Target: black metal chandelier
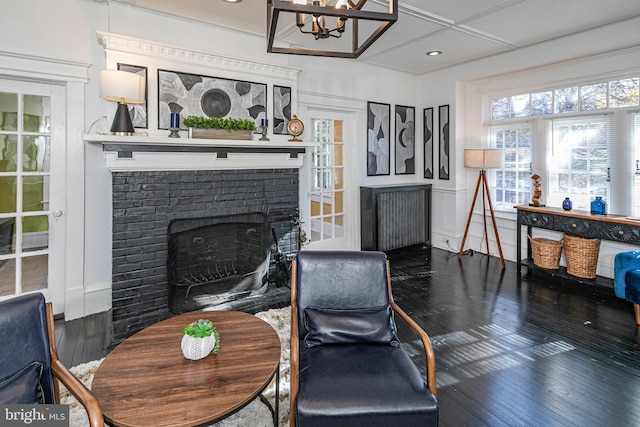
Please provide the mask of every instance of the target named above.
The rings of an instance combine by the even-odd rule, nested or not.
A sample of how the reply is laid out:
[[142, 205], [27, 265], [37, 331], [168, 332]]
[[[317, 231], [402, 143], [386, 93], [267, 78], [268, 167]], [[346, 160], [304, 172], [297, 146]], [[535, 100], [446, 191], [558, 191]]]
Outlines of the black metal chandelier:
[[[370, 46], [397, 20], [398, 10], [397, 0], [383, 0], [367, 3], [367, 0], [360, 0], [355, 3], [351, 0], [267, 0], [267, 10], [268, 52], [303, 55], [351, 58], [357, 58]], [[340, 39], [345, 36], [340, 42], [330, 40]]]

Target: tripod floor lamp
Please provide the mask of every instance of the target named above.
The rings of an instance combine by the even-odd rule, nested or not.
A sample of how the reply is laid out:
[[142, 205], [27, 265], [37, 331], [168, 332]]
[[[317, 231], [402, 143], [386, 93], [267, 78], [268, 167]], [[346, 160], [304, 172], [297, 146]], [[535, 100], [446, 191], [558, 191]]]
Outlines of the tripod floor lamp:
[[488, 203], [489, 208], [498, 249], [503, 270], [506, 268], [502, 250], [497, 226], [491, 200], [490, 193], [486, 177], [486, 169], [491, 168], [498, 168], [502, 166], [502, 149], [464, 149], [464, 166], [468, 168], [479, 168], [480, 170], [474, 196], [460, 249], [458, 258], [461, 259], [464, 249], [476, 203], [481, 186], [482, 188], [482, 206], [484, 229], [487, 253], [489, 256], [489, 244], [487, 230], [486, 205]]

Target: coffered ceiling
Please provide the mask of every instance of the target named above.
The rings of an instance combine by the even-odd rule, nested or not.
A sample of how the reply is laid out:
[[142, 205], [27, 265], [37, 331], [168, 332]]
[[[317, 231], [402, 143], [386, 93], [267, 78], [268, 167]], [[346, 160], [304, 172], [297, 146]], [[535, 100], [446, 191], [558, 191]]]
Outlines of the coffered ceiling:
[[[576, 58], [621, 49], [640, 46], [640, 0], [402, 0], [399, 4], [399, 20], [356, 61], [417, 74], [421, 74], [528, 47], [566, 41], [567, 58]], [[229, 3], [219, 0], [113, 0], [140, 8], [190, 19], [218, 27], [229, 28], [266, 37], [266, 0], [243, 0], [238, 3]], [[442, 51], [441, 55], [432, 57], [425, 54], [434, 50]], [[378, 3], [382, 0], [368, 0]]]

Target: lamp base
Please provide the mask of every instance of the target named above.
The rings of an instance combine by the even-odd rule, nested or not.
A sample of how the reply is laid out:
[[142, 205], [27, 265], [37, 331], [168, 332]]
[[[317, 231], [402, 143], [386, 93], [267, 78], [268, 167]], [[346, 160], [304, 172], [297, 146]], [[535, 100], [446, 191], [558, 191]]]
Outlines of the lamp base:
[[497, 246], [503, 271], [507, 268], [505, 263], [499, 236], [498, 229], [492, 205], [490, 192], [486, 176], [485, 170], [481, 169], [475, 191], [467, 223], [458, 257], [459, 261], [465, 253], [464, 247], [468, 234], [474, 212], [474, 209], [479, 191], [482, 187], [482, 210], [484, 226], [484, 233], [486, 244], [487, 255], [490, 255], [488, 235], [487, 231], [486, 214], [485, 199], [488, 204], [491, 216]]
[[118, 105], [111, 128], [110, 130], [112, 134], [119, 135], [124, 135], [126, 136], [135, 134], [134, 127], [132, 123], [128, 108], [125, 103], [118, 103]]

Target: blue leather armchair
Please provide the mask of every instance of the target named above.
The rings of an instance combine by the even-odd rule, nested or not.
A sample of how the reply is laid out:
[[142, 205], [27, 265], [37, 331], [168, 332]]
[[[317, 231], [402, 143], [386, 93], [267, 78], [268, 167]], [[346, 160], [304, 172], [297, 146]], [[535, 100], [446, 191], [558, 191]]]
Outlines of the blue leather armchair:
[[632, 251], [628, 252], [623, 252], [616, 255], [614, 263], [614, 288], [616, 296], [628, 300], [634, 304], [635, 319], [636, 324], [640, 325], [640, 251]]
[[59, 403], [58, 380], [62, 382], [67, 388], [86, 409], [91, 427], [103, 426], [103, 415], [97, 399], [59, 360], [56, 352], [54, 327], [52, 307], [50, 303], [45, 304], [45, 298], [40, 292], [22, 295], [0, 302], [0, 336], [2, 340], [0, 347], [0, 404], [50, 404]]
[[[330, 252], [300, 251], [292, 267], [291, 391], [291, 426], [436, 426], [438, 422], [438, 403], [436, 397], [435, 357], [428, 335], [393, 302], [388, 262], [383, 252]], [[397, 340], [395, 315], [405, 321], [421, 340], [425, 351], [426, 379]]]

